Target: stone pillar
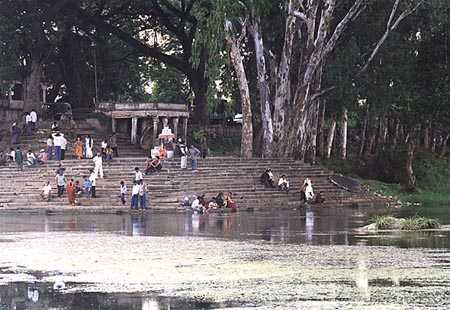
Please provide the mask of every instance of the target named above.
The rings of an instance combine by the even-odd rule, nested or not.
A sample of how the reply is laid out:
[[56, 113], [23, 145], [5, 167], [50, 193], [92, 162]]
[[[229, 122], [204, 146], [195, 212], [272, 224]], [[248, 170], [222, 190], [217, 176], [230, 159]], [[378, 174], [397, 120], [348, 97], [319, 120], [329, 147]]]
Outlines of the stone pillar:
[[187, 144], [187, 140], [188, 124], [188, 118], [186, 117], [184, 118], [183, 119], [183, 133], [184, 143]]
[[117, 125], [116, 121], [117, 122], [115, 118], [112, 118], [111, 121], [112, 128], [112, 132], [115, 133], [117, 130]]
[[163, 117], [162, 122], [163, 120], [163, 128], [168, 127], [168, 118], [167, 117]]
[[143, 118], [142, 121], [141, 130], [141, 134], [143, 134], [144, 133], [146, 128], [149, 126], [148, 122], [148, 118]]
[[158, 131], [158, 126], [159, 120], [158, 116], [154, 116], [153, 119], [153, 144], [155, 145], [157, 141]]
[[173, 132], [176, 139], [178, 138], [178, 127], [179, 119], [180, 118], [176, 117], [172, 119], [173, 123]]
[[138, 119], [137, 117], [133, 117], [132, 119], [131, 134], [131, 142], [132, 144], [136, 144], [137, 142], [137, 129]]

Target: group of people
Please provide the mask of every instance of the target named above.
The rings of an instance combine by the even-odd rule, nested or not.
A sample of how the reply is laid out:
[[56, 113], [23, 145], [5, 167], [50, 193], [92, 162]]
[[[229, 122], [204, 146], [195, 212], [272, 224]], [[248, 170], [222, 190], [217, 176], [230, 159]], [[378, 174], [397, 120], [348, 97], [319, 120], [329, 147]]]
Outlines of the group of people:
[[[89, 176], [85, 175], [82, 182], [73, 178], [68, 179], [65, 175], [65, 168], [60, 164], [56, 172], [55, 179], [57, 190], [57, 197], [61, 198], [66, 192], [69, 204], [73, 206], [77, 204], [77, 198], [83, 197], [96, 198], [96, 181], [99, 176], [99, 172], [94, 169], [89, 169]], [[47, 181], [42, 189], [41, 196], [43, 200], [49, 201], [53, 198], [52, 191], [52, 187], [50, 181]]]
[[37, 112], [33, 109], [29, 112], [25, 112], [23, 115], [22, 119], [19, 123], [23, 123], [20, 127], [17, 121], [13, 123], [11, 127], [11, 143], [12, 145], [20, 143], [20, 138], [23, 132], [27, 135], [32, 135], [37, 129], [38, 116]]
[[47, 154], [45, 150], [41, 150], [37, 156], [32, 150], [28, 150], [27, 152], [23, 152], [19, 146], [18, 145], [15, 149], [11, 147], [8, 153], [0, 152], [0, 165], [5, 165], [9, 162], [17, 165], [17, 170], [23, 170], [23, 166], [30, 167], [34, 167], [46, 163], [48, 159]]
[[[73, 154], [75, 158], [80, 159], [84, 158], [88, 159], [92, 159], [95, 153], [94, 148], [94, 142], [93, 138], [89, 135], [85, 137], [79, 136], [78, 135], [73, 145]], [[101, 141], [101, 154], [102, 158], [106, 161], [111, 161], [115, 157], [119, 157], [118, 151], [117, 140], [117, 136], [115, 132], [114, 132], [109, 139], [105, 139]]]
[[176, 154], [180, 156], [181, 160], [180, 165], [181, 169], [187, 169], [188, 161], [189, 158], [191, 162], [191, 168], [193, 171], [197, 170], [198, 166], [198, 161], [202, 153], [198, 148], [193, 145], [187, 146], [180, 138], [177, 143], [176, 146]]
[[[282, 174], [279, 178], [277, 183], [276, 183], [274, 175], [271, 169], [269, 168], [261, 175], [260, 179], [261, 183], [267, 188], [277, 188], [281, 191], [289, 192], [290, 185], [286, 175]], [[303, 183], [302, 187], [300, 191], [300, 201], [305, 202], [312, 201], [316, 203], [323, 203], [324, 199], [321, 192], [314, 194], [314, 192], [311, 180], [308, 178], [306, 178]]]
[[203, 214], [208, 213], [212, 209], [225, 209], [227, 208], [235, 211], [238, 207], [234, 201], [232, 192], [228, 192], [227, 194], [220, 192], [217, 196], [213, 197], [209, 200], [205, 199], [205, 195], [198, 195], [194, 196], [192, 202], [187, 196], [180, 202], [179, 207], [185, 209], [189, 210]]

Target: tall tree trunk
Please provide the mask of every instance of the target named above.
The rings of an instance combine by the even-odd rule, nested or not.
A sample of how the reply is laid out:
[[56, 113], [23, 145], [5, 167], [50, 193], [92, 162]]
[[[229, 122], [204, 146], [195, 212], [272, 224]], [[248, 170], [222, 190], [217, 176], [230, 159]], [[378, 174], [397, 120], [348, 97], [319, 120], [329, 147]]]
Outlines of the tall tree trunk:
[[24, 94], [24, 111], [31, 111], [31, 109], [35, 109], [39, 110], [40, 106], [40, 95], [42, 90], [41, 88], [42, 68], [42, 64], [37, 60], [33, 59], [31, 62], [31, 67], [30, 74], [26, 77], [25, 81]]
[[424, 141], [423, 145], [425, 150], [429, 150], [430, 148], [431, 141], [430, 137], [431, 133], [431, 121], [427, 121], [425, 126], [424, 129]]
[[367, 104], [366, 110], [364, 118], [363, 126], [361, 134], [361, 139], [360, 143], [359, 156], [362, 156], [364, 151], [364, 148], [366, 144], [366, 139], [368, 127], [369, 120], [370, 114], [370, 106], [371, 105]]
[[400, 121], [399, 119], [395, 119], [394, 122], [394, 132], [391, 144], [391, 150], [395, 150], [396, 149], [399, 138], [400, 130]]
[[283, 48], [280, 61], [277, 72], [276, 87], [275, 91], [274, 104], [273, 126], [274, 134], [273, 136], [274, 142], [273, 152], [277, 152], [277, 156], [286, 156], [286, 153], [279, 145], [286, 143], [285, 138], [286, 130], [287, 132], [286, 116], [289, 112], [289, 108], [291, 101], [291, 89], [290, 81], [292, 53], [294, 38], [296, 34], [296, 19], [292, 14], [295, 5], [293, 0], [289, 0], [287, 22], [286, 20]]
[[448, 142], [450, 137], [450, 133], [449, 134], [448, 132], [443, 140], [441, 152], [440, 157], [442, 158], [446, 156], [448, 149]]
[[341, 132], [340, 136], [341, 140], [340, 146], [341, 154], [341, 159], [346, 161], [347, 157], [347, 143], [348, 123], [348, 110], [345, 106], [342, 111], [341, 122]]
[[241, 156], [245, 158], [251, 158], [253, 155], [253, 133], [252, 116], [250, 94], [242, 56], [240, 52], [238, 40], [229, 33], [230, 26], [226, 26], [228, 30], [226, 33], [226, 40], [230, 49], [230, 56], [233, 67], [237, 77], [242, 103], [242, 110], [243, 118], [241, 144]]
[[[411, 138], [409, 138], [407, 144], [407, 149], [406, 166], [405, 164], [406, 172], [406, 189], [409, 191], [415, 191], [416, 189], [416, 178], [414, 174], [413, 166], [415, 151], [415, 139]], [[409, 133], [410, 137], [412, 136], [412, 133]]]
[[193, 78], [193, 81], [191, 81], [191, 85], [194, 95], [194, 103], [193, 118], [193, 122], [203, 126], [207, 125], [209, 121], [208, 112], [207, 96], [208, 84], [207, 78], [197, 75], [196, 74], [197, 78]]
[[318, 142], [318, 154], [320, 158], [324, 158], [325, 152], [325, 127], [324, 129], [325, 123], [325, 119], [326, 105], [325, 100], [320, 100], [319, 108], [318, 127], [318, 134], [317, 138]]
[[310, 139], [309, 143], [310, 145], [311, 163], [315, 164], [317, 160], [317, 137], [319, 121], [319, 114], [320, 106], [319, 102], [316, 102], [313, 106], [314, 110], [313, 111], [312, 122], [310, 128], [311, 128], [310, 135]]
[[336, 118], [334, 114], [333, 116], [330, 128], [328, 133], [327, 146], [326, 158], [329, 159], [331, 158], [331, 155], [334, 138], [335, 134], [336, 124]]
[[365, 151], [365, 155], [366, 157], [370, 156], [373, 152], [375, 148], [376, 143], [377, 129], [378, 118], [376, 116], [372, 115], [369, 121], [369, 127], [370, 127], [367, 141], [367, 145]]
[[263, 135], [262, 144], [262, 156], [267, 158], [272, 156], [273, 131], [273, 127], [270, 103], [269, 82], [266, 78], [267, 74], [266, 62], [264, 54], [264, 44], [260, 29], [260, 18], [254, 15], [252, 24], [249, 28], [254, 40], [257, 69], [257, 76], [259, 96], [261, 111], [261, 119]]

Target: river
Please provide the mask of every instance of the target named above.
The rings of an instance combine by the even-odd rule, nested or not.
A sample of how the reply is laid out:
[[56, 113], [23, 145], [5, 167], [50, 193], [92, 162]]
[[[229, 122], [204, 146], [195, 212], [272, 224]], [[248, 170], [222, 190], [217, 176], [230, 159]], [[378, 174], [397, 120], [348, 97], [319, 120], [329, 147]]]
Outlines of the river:
[[[296, 210], [246, 212], [202, 215], [182, 213], [88, 214], [22, 214], [6, 213], [0, 215], [0, 309], [16, 310], [35, 309], [51, 310], [137, 309], [141, 310], [172, 309], [444, 309], [450, 309], [450, 235], [449, 231], [429, 232], [401, 232], [369, 235], [355, 233], [353, 229], [366, 225], [370, 217], [387, 211], [381, 208], [356, 208], [307, 208]], [[411, 208], [388, 211], [398, 216], [425, 215], [439, 218], [442, 224], [450, 224], [449, 208]]]

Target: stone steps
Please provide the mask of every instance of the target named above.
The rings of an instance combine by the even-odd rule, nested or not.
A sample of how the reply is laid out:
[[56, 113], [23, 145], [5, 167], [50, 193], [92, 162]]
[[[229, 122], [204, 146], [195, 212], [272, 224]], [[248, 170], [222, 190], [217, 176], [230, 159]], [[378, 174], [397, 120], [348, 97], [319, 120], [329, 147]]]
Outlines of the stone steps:
[[[300, 189], [306, 176], [312, 180], [315, 192], [321, 191], [326, 200], [323, 206], [333, 206], [357, 203], [381, 203], [379, 198], [368, 193], [349, 193], [331, 184], [328, 178], [333, 173], [322, 168], [291, 159], [244, 159], [236, 157], [214, 157], [199, 160], [199, 167], [197, 171], [179, 169], [180, 159], [165, 160], [162, 171], [143, 177], [149, 188], [150, 206], [154, 208], [173, 209], [177, 207], [179, 201], [185, 196], [191, 197], [196, 194], [204, 194], [208, 199], [220, 192], [233, 192], [236, 203], [242, 208], [287, 207], [299, 207]], [[5, 208], [16, 209], [50, 209], [54, 210], [69, 209], [67, 197], [58, 198], [46, 203], [39, 198], [44, 181], [51, 181], [54, 194], [57, 190], [53, 179], [59, 162], [50, 161], [44, 165], [33, 168], [25, 167], [23, 172], [17, 170], [14, 164], [0, 168], [0, 178], [7, 181], [0, 189], [0, 202]], [[121, 210], [128, 208], [129, 198], [126, 207], [122, 206], [118, 197], [120, 180], [125, 180], [130, 194], [135, 166], [140, 167], [142, 171], [145, 166], [145, 152], [128, 143], [127, 137], [121, 137], [119, 141], [119, 154], [126, 155], [115, 159], [110, 163], [104, 162], [105, 179], [98, 179], [96, 189], [98, 198], [92, 199], [84, 197], [80, 198], [81, 206], [74, 209], [87, 210]], [[93, 168], [92, 160], [77, 160], [71, 158], [71, 150], [66, 151], [68, 159], [62, 162], [67, 179], [73, 177], [81, 181], [80, 177], [89, 174], [89, 169]], [[282, 174], [288, 175], [291, 187], [289, 194], [273, 189], [266, 189], [258, 179], [266, 168], [271, 168], [276, 178]], [[34, 146], [33, 150], [38, 150], [41, 143], [45, 142], [46, 132], [34, 136], [24, 138], [22, 145]], [[101, 135], [91, 135], [99, 146]]]

